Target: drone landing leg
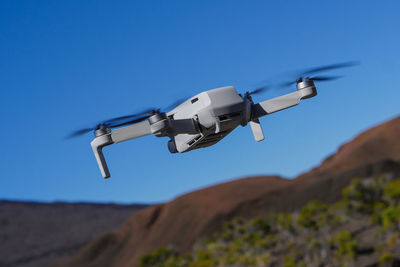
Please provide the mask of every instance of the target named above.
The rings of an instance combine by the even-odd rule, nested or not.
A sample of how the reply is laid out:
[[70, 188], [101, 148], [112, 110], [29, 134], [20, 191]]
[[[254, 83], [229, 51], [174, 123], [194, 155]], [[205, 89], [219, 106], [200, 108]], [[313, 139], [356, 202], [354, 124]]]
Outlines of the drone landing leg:
[[105, 178], [109, 178], [110, 177], [110, 173], [104, 156], [102, 150], [103, 147], [111, 144], [114, 142], [112, 142], [110, 134], [104, 134], [106, 135], [99, 136], [94, 139], [91, 143], [92, 149], [96, 158], [99, 167], [103, 177]]
[[255, 140], [256, 141], [258, 142], [264, 140], [264, 136], [262, 128], [260, 123], [258, 119], [253, 119], [255, 120], [250, 121], [250, 126], [254, 136]]

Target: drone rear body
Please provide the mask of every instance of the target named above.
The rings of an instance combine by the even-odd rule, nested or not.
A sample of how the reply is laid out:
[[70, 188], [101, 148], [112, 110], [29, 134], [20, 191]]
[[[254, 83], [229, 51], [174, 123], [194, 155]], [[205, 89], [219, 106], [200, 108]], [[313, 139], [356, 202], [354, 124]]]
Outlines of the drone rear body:
[[244, 122], [243, 115], [245, 115], [246, 107], [249, 103], [244, 100], [237, 92], [234, 87], [228, 86], [203, 92], [191, 98], [167, 113], [167, 116], [175, 120], [182, 119], [193, 119], [199, 131], [195, 133], [184, 133], [173, 135], [168, 143], [168, 147], [171, 153], [181, 153], [190, 151], [196, 149], [210, 146], [215, 144], [226, 136], [239, 125]]

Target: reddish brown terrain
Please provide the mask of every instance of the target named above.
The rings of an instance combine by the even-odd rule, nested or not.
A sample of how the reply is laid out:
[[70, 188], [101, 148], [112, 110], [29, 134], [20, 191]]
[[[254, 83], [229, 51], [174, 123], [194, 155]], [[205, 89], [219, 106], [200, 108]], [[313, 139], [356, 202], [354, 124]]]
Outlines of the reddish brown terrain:
[[400, 116], [363, 133], [348, 143], [340, 147], [336, 153], [328, 158], [318, 167], [291, 180], [271, 176], [247, 178], [241, 179], [210, 187], [187, 194], [167, 203], [149, 207], [135, 214], [117, 231], [107, 234], [93, 241], [67, 262], [61, 263], [60, 266], [136, 266], [140, 256], [162, 246], [172, 245], [182, 252], [188, 251], [200, 237], [204, 237], [219, 229], [223, 222], [234, 217], [240, 217], [249, 218], [256, 215], [261, 215], [273, 210], [295, 210], [310, 200], [318, 200], [328, 202], [339, 200], [341, 189], [348, 183], [350, 179], [356, 176], [360, 177], [391, 172], [400, 175]]

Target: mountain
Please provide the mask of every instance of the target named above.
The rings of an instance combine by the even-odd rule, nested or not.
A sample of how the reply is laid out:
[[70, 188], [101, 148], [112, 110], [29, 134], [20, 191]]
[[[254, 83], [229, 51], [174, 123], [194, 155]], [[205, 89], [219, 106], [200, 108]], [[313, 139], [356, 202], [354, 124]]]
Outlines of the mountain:
[[377, 126], [361, 134], [349, 142], [340, 147], [336, 153], [328, 158], [318, 167], [291, 180], [273, 176], [245, 178], [221, 184], [203, 189], [181, 196], [170, 202], [149, 207], [135, 214], [118, 230], [101, 236], [83, 248], [78, 254], [66, 261], [59, 264], [59, 266], [136, 266], [140, 256], [164, 246], [173, 246], [181, 253], [190, 251], [196, 241], [207, 236], [220, 229], [223, 223], [235, 217], [241, 217], [247, 219], [264, 214], [271, 211], [294, 211], [312, 200], [332, 203], [340, 199], [342, 188], [346, 186], [352, 178], [357, 176], [362, 177], [385, 173], [400, 175], [400, 116], [387, 122]]
[[62, 203], [61, 202], [51, 203], [0, 201], [0, 266], [15, 266], [22, 267], [45, 266], [61, 260], [62, 258], [70, 256], [76, 253], [85, 245], [94, 238], [100, 235], [118, 228], [126, 219], [139, 210], [147, 206], [145, 205], [118, 205], [114, 204]]
[[316, 201], [311, 201], [300, 209], [290, 213], [285, 212], [269, 213], [263, 216], [257, 216], [247, 221], [237, 218], [224, 222], [224, 227], [210, 236], [205, 240], [199, 240], [189, 253], [181, 255], [171, 246], [158, 248], [153, 252], [140, 257], [139, 267], [158, 267], [177, 266], [184, 267], [205, 266], [234, 267], [313, 266], [400, 266], [400, 203], [400, 176], [381, 175], [372, 177], [355, 178], [342, 191], [342, 200], [330, 205]]
[[330, 156], [323, 161], [321, 165], [306, 173], [299, 176], [302, 180], [308, 177], [310, 179], [328, 174], [332, 175], [344, 172], [353, 169], [357, 167], [387, 159], [395, 161], [400, 161], [400, 142], [399, 138], [400, 128], [400, 117], [396, 117], [396, 118], [374, 127], [362, 133], [351, 141], [341, 146], [336, 153]]

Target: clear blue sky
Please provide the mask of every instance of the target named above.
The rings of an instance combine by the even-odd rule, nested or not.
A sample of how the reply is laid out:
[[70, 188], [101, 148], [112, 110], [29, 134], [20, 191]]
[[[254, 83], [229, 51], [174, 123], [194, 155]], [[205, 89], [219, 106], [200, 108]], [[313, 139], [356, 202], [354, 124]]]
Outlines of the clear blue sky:
[[[186, 192], [239, 177], [263, 174], [276, 174], [292, 177], [317, 165], [340, 145], [365, 129], [399, 114], [400, 85], [400, 1], [0, 1], [0, 112], [1, 116], [0, 199], [49, 201], [152, 202], [164, 201]], [[183, 154], [169, 154], [166, 139], [150, 136], [107, 147], [105, 153], [112, 175], [111, 179], [104, 180], [101, 176], [90, 147], [92, 133], [69, 141], [63, 138], [72, 131], [103, 119], [128, 114], [149, 106], [164, 106], [183, 96], [191, 96], [201, 91], [233, 84], [241, 93], [267, 79], [288, 71], [351, 60], [363, 61], [359, 67], [333, 72], [347, 75], [343, 79], [318, 85], [319, 95], [293, 108], [261, 119], [267, 140], [256, 144], [249, 128], [239, 128], [215, 146]], [[279, 91], [254, 97], [257, 102], [277, 95]]]

